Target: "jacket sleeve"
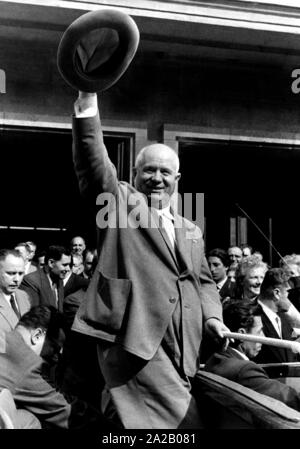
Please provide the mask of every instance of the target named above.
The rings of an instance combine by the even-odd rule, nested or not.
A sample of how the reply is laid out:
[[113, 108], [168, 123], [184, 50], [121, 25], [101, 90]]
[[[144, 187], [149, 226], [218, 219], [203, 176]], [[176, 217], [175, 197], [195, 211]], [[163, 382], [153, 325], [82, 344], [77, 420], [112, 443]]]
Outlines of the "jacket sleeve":
[[241, 384], [258, 392], [274, 398], [299, 411], [300, 411], [300, 396], [297, 391], [293, 388], [278, 381], [274, 379], [270, 379], [267, 375], [265, 371], [257, 365], [252, 362], [244, 365], [239, 372], [238, 377], [236, 381]]
[[58, 392], [41, 376], [39, 366], [36, 364], [27, 374], [23, 376], [23, 381], [19, 383], [14, 392], [14, 399], [18, 408], [22, 408], [27, 410], [34, 414], [41, 422], [43, 427], [56, 428], [68, 428], [68, 421], [72, 407], [68, 404], [63, 395]]
[[40, 290], [38, 286], [30, 277], [26, 276], [24, 276], [23, 280], [19, 288], [27, 293], [29, 297], [31, 307], [40, 305]]
[[99, 113], [95, 117], [79, 118], [73, 117], [73, 159], [75, 171], [79, 182], [80, 193], [87, 199], [93, 202], [99, 193], [106, 192], [117, 193], [118, 182], [115, 168], [109, 158], [104, 142]]

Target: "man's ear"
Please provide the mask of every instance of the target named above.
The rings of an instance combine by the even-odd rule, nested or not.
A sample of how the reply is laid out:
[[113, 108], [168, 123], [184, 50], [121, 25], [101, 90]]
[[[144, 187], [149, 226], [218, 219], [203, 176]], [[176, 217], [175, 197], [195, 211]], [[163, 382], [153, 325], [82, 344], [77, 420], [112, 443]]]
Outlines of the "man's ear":
[[178, 181], [179, 181], [181, 177], [181, 173], [178, 172], [175, 177], [175, 180]]
[[133, 178], [133, 184], [136, 188], [136, 184], [135, 180], [136, 182], [137, 168], [135, 167], [132, 168]]
[[239, 328], [237, 331], [237, 332], [242, 334], [246, 334], [246, 330], [243, 328]]
[[53, 267], [54, 259], [48, 259], [48, 261], [47, 265], [51, 268]]
[[277, 302], [280, 298], [280, 289], [277, 287], [273, 289], [273, 295], [276, 301]]
[[45, 331], [40, 328], [36, 328], [38, 329], [34, 329], [31, 334], [31, 343], [32, 345], [36, 345], [38, 344], [45, 339]]

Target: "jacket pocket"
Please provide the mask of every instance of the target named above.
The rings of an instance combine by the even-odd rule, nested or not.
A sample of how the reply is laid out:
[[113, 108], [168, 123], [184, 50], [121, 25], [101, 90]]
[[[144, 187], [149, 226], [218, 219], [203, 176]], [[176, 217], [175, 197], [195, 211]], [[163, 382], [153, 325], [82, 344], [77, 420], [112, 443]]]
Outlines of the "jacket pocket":
[[98, 274], [98, 280], [95, 280], [94, 288], [89, 288], [86, 295], [91, 296], [87, 301], [87, 314], [86, 319], [93, 323], [93, 327], [97, 328], [109, 333], [114, 334], [118, 333], [121, 328], [128, 300], [131, 290], [131, 281], [127, 279], [123, 279], [109, 278], [99, 271]]

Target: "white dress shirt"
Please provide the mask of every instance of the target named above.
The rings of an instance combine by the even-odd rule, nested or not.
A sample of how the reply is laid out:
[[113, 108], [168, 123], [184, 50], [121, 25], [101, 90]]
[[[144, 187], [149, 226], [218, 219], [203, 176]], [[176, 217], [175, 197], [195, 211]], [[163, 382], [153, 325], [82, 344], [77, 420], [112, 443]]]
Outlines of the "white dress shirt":
[[85, 98], [84, 99], [79, 97], [74, 104], [75, 117], [79, 118], [92, 117], [96, 115], [98, 110], [97, 97], [97, 95], [92, 95]]
[[11, 302], [10, 302], [12, 295], [14, 298], [15, 305], [18, 311], [20, 312], [19, 308], [15, 295], [13, 293], [8, 295], [3, 293], [2, 292], [3, 296], [8, 303], [11, 308]]
[[170, 210], [170, 206], [160, 209], [156, 209], [156, 211], [159, 217], [161, 217], [163, 227], [166, 232], [172, 246], [174, 249], [175, 243], [175, 235], [174, 218]]
[[217, 283], [216, 282], [216, 286], [218, 290], [219, 292], [223, 286], [226, 282], [228, 278], [226, 276], [224, 279]]
[[70, 271], [63, 280], [63, 285], [65, 286], [72, 274], [72, 270], [70, 270]]

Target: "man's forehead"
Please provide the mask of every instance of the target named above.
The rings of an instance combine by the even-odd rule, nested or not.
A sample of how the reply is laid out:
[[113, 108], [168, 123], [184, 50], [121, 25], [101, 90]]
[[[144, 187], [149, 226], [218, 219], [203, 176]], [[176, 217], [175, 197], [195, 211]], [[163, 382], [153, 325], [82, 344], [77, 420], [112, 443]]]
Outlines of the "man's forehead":
[[57, 260], [54, 260], [54, 262], [59, 262], [66, 263], [71, 261], [71, 257], [70, 255], [62, 254], [61, 258]]
[[13, 266], [17, 266], [23, 268], [24, 268], [24, 260], [21, 256], [19, 257], [15, 256], [11, 254], [9, 254], [2, 260], [0, 260], [0, 267], [6, 269]]
[[167, 147], [152, 147], [146, 150], [145, 151], [143, 157], [142, 165], [146, 165], [155, 164], [155, 165], [170, 164], [176, 166], [176, 155], [172, 150]]
[[229, 248], [228, 252], [231, 254], [242, 254], [242, 250], [240, 248], [236, 247], [231, 247], [233, 248]]
[[216, 256], [209, 256], [208, 258], [209, 262], [214, 263], [222, 263], [221, 259]]
[[73, 239], [73, 244], [81, 244], [79, 245], [84, 244], [84, 242], [82, 238], [78, 237], [78, 238]]

